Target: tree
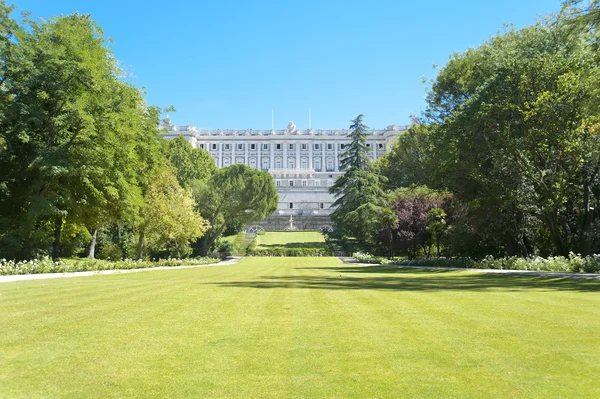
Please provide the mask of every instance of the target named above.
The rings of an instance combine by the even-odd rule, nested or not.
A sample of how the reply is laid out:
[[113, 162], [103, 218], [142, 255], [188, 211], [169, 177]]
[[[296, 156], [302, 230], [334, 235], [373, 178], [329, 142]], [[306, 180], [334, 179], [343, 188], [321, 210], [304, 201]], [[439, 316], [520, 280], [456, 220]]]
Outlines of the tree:
[[196, 204], [191, 192], [184, 189], [180, 186], [172, 170], [165, 168], [155, 172], [152, 181], [146, 193], [142, 221], [140, 225], [140, 239], [138, 247], [138, 258], [142, 260], [145, 247], [157, 250], [164, 248], [171, 250], [178, 257], [187, 253], [190, 242], [202, 236], [210, 227], [206, 220], [194, 209]]
[[348, 137], [352, 140], [345, 150], [340, 155], [340, 169], [345, 173], [337, 179], [328, 191], [336, 197], [336, 201], [332, 205], [335, 209], [331, 215], [337, 233], [341, 235], [355, 236], [362, 244], [369, 242], [375, 235], [379, 227], [380, 217], [387, 205], [386, 196], [382, 188], [385, 178], [376, 173], [371, 164], [366, 143], [366, 139], [368, 135], [368, 128], [362, 123], [363, 115], [359, 114], [352, 122]]
[[178, 181], [182, 186], [187, 187], [194, 180], [207, 180], [217, 170], [215, 162], [208, 152], [200, 148], [193, 148], [191, 144], [181, 135], [171, 140], [166, 141], [164, 152], [166, 157], [175, 168]]
[[[596, 190], [587, 188], [596, 181], [596, 167], [591, 156], [598, 151], [597, 114], [593, 105], [598, 103], [598, 55], [594, 48], [593, 32], [581, 32], [575, 41], [571, 35], [571, 29], [564, 20], [560, 19], [516, 31], [511, 29], [478, 47], [454, 56], [438, 75], [428, 95], [427, 118], [436, 127], [432, 136], [432, 157], [438, 165], [434, 181], [442, 188], [448, 188], [461, 200], [484, 215], [497, 215], [492, 226], [495, 236], [506, 237], [506, 248], [516, 247], [519, 254], [526, 256], [533, 250], [545, 252], [543, 240], [535, 238], [546, 235], [552, 240], [554, 254], [565, 255], [571, 250], [579, 250], [580, 237], [586, 229], [581, 221], [599, 217], [593, 211], [585, 218], [586, 200], [598, 204], [598, 198], [589, 195]], [[593, 163], [584, 168], [586, 158]], [[538, 242], [537, 248], [531, 248], [531, 242]]]
[[244, 225], [264, 219], [277, 209], [278, 195], [272, 177], [268, 172], [256, 170], [248, 166], [240, 164], [235, 164], [216, 171], [207, 182], [195, 181], [193, 189], [196, 198], [197, 208], [209, 222], [211, 227], [199, 243], [199, 250], [202, 255], [206, 255], [209, 249], [221, 235], [227, 226], [234, 221]]
[[437, 192], [424, 186], [406, 189], [400, 189], [395, 192], [396, 200], [394, 205], [394, 209], [397, 217], [397, 224], [393, 232], [397, 239], [396, 241], [401, 249], [405, 251], [411, 259], [416, 258], [420, 249], [422, 249], [426, 257], [430, 257], [431, 247], [432, 232], [430, 228], [432, 219], [431, 212], [436, 209], [440, 209], [446, 194]]
[[443, 235], [447, 228], [446, 221], [447, 216], [445, 211], [441, 208], [431, 208], [427, 214], [428, 217], [427, 230], [431, 235], [433, 240], [435, 240], [436, 244], [436, 254], [439, 258], [440, 252], [440, 241]]
[[95, 226], [100, 218], [116, 218], [136, 195], [135, 178], [129, 157], [134, 146], [135, 132], [133, 126], [137, 114], [143, 113], [143, 101], [138, 90], [119, 81], [117, 63], [108, 49], [102, 31], [87, 15], [75, 14], [37, 23], [24, 19], [22, 28], [9, 19], [9, 9], [2, 4], [2, 29], [7, 35], [3, 37], [0, 85], [2, 94], [0, 128], [0, 142], [4, 143], [0, 155], [0, 167], [3, 171], [0, 183], [3, 194], [0, 198], [0, 222], [6, 234], [0, 238], [0, 246], [8, 256], [24, 258], [34, 256], [46, 245], [39, 238], [52, 233], [52, 258], [59, 258], [60, 240], [64, 223], [88, 223]]
[[397, 138], [394, 143], [391, 151], [380, 158], [376, 162], [377, 168], [383, 176], [387, 178], [386, 188], [392, 190], [403, 187], [409, 187], [413, 185], [431, 185], [431, 170], [434, 169], [430, 164], [430, 132], [434, 129], [434, 125], [426, 125], [422, 123], [417, 123], [410, 126], [409, 129]]

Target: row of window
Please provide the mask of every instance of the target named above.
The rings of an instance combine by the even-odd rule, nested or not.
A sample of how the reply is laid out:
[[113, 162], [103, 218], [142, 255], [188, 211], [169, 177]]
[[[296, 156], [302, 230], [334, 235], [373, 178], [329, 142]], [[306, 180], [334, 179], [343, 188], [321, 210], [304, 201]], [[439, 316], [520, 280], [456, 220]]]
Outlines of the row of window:
[[[327, 171], [334, 171], [334, 161], [331, 157], [326, 160], [325, 166]], [[317, 171], [321, 171], [323, 166], [320, 159], [316, 158], [313, 162], [313, 169]], [[296, 169], [296, 162], [295, 158], [289, 158], [286, 167], [288, 169]], [[270, 160], [267, 158], [263, 158], [260, 167], [265, 170], [269, 169], [270, 165]], [[282, 169], [284, 166], [283, 160], [279, 158], [274, 161], [274, 169]], [[304, 157], [300, 162], [300, 169], [308, 169], [308, 160]], [[258, 166], [255, 158], [251, 158], [249, 161], [249, 166], [253, 168], [257, 168]], [[231, 165], [231, 158], [224, 158], [222, 167], [226, 167]], [[238, 159], [238, 163], [241, 163]]]
[[[283, 184], [281, 180], [275, 180], [276, 187], [281, 187], [286, 185], [284, 184]], [[294, 180], [289, 180], [287, 184], [287, 186], [292, 187], [296, 186], [295, 185]], [[308, 184], [306, 180], [302, 180], [300, 184], [301, 187], [306, 187]], [[327, 186], [332, 186], [333, 184], [333, 180], [328, 178], [327, 182]], [[314, 186], [316, 187], [320, 186], [320, 181], [318, 180], [314, 180]]]
[[[289, 204], [289, 209], [294, 209], [294, 204], [295, 203], [291, 202]], [[321, 202], [320, 205], [320, 209], [324, 209], [325, 208], [325, 204]]]
[[[239, 143], [235, 145], [237, 150], [245, 150], [245, 144]], [[321, 143], [314, 143], [313, 146], [314, 150], [321, 150]], [[299, 145], [301, 150], [307, 150], [309, 144], [303, 143]], [[225, 143], [223, 146], [223, 150], [231, 150], [231, 144]], [[218, 150], [218, 143], [212, 143], [210, 149], [213, 150]], [[275, 144], [275, 150], [282, 150], [282, 145], [282, 143]], [[252, 143], [249, 148], [251, 150], [256, 150], [258, 144]], [[262, 144], [262, 150], [269, 150], [269, 144], [264, 143], [266, 144]], [[327, 143], [327, 150], [333, 150], [333, 143]], [[288, 144], [288, 150], [295, 150], [295, 144]], [[339, 144], [339, 149], [344, 150], [347, 144]], [[384, 149], [384, 143], [378, 143], [378, 149]], [[200, 148], [207, 149], [204, 144], [199, 144]], [[366, 147], [371, 148], [371, 144], [369, 142]]]

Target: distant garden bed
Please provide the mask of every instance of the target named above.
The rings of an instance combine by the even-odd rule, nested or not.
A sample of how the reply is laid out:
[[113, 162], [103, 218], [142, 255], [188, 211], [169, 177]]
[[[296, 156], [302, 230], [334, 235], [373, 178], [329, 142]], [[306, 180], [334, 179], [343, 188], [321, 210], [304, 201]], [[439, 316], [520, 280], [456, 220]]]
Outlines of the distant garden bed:
[[249, 256], [274, 256], [297, 257], [308, 256], [308, 257], [331, 256], [333, 255], [332, 251], [328, 248], [298, 248], [276, 247], [269, 248], [248, 248], [246, 255]]
[[352, 254], [359, 262], [386, 265], [461, 268], [508, 270], [526, 270], [537, 271], [570, 272], [600, 273], [600, 255], [596, 255], [584, 257], [574, 254], [567, 257], [558, 256], [545, 258], [539, 257], [532, 257], [528, 258], [514, 257], [495, 258], [491, 256], [486, 257], [480, 260], [476, 260], [469, 258], [441, 258], [397, 259], [392, 260], [386, 259], [382, 259], [366, 253], [358, 253]]
[[143, 268], [187, 266], [217, 263], [220, 259], [209, 257], [202, 257], [200, 258], [176, 259], [175, 258], [163, 259], [156, 261], [138, 261], [130, 259], [115, 261], [92, 259], [71, 259], [54, 262], [48, 258], [44, 258], [39, 260], [19, 261], [0, 259], [0, 275], [15, 275], [49, 273], [64, 273], [90, 271], [115, 270], [123, 270]]

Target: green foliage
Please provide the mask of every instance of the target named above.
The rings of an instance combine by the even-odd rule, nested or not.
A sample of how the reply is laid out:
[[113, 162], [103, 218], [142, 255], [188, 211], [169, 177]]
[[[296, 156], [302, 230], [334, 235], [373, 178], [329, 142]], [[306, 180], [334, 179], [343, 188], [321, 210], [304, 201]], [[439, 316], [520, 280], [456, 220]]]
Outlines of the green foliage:
[[116, 270], [124, 270], [150, 268], [168, 266], [172, 267], [179, 266], [202, 265], [215, 263], [219, 260], [211, 257], [180, 259], [173, 258], [163, 259], [153, 262], [128, 259], [116, 261], [112, 261], [96, 259], [85, 259], [62, 261], [53, 261], [47, 257], [38, 260], [22, 261], [15, 261], [0, 259], [0, 275], [15, 275], [49, 273], [67, 273], [89, 271]]
[[453, 55], [447, 65], [441, 68], [427, 95], [428, 106], [423, 118], [399, 139], [391, 153], [378, 163], [379, 170], [389, 179], [389, 188], [423, 184], [452, 192], [457, 203], [445, 219], [447, 228], [439, 243], [455, 255], [487, 253], [527, 256], [534, 254], [551, 254], [566, 255], [571, 249], [588, 255], [600, 249], [600, 162], [600, 117], [598, 105], [600, 101], [600, 59], [597, 44], [597, 31], [593, 26], [573, 30], [574, 23], [584, 15], [595, 15], [598, 3], [592, 3], [589, 9], [579, 12], [569, 8], [560, 16], [520, 30], [509, 29], [476, 48]]
[[25, 18], [18, 23], [10, 18], [11, 8], [0, 3], [0, 25], [4, 33], [0, 43], [0, 168], [3, 172], [0, 176], [0, 253], [4, 256], [23, 259], [52, 253], [53, 257], [78, 251], [81, 245], [68, 234], [62, 241], [70, 248], [60, 249], [63, 227], [94, 230], [111, 222], [133, 217], [139, 207], [148, 165], [161, 160], [152, 149], [158, 149], [158, 114], [155, 108], [146, 106], [140, 91], [119, 79], [120, 71], [101, 30], [87, 15], [75, 14], [50, 19], [38, 23]]
[[[184, 189], [180, 186], [172, 172], [167, 169], [156, 171], [146, 194], [146, 202], [143, 212], [143, 220], [140, 226], [143, 243], [152, 249], [157, 250], [163, 248], [170, 250], [177, 256], [187, 255], [190, 251], [189, 246], [190, 242], [202, 236], [210, 227], [195, 209], [196, 203], [191, 192]], [[142, 259], [141, 252], [137, 258]]]
[[489, 255], [480, 260], [476, 260], [471, 258], [426, 258], [404, 259], [382, 259], [366, 253], [357, 252], [352, 255], [360, 262], [364, 263], [418, 267], [434, 267], [478, 269], [540, 271], [586, 273], [600, 273], [600, 255], [583, 257], [572, 253], [567, 257], [558, 256], [545, 258], [541, 257], [537, 257], [525, 258], [516, 256], [495, 258]]
[[380, 264], [382, 263], [382, 259], [372, 255], [368, 253], [358, 252], [352, 253], [352, 257], [358, 260], [359, 262], [364, 263], [376, 264]]
[[420, 123], [410, 126], [408, 130], [400, 135], [396, 140], [391, 151], [380, 158], [376, 162], [376, 166], [380, 173], [387, 179], [386, 188], [393, 190], [402, 187], [408, 187], [414, 185], [431, 185], [431, 178], [432, 172], [435, 168], [435, 162], [431, 161], [430, 134], [434, 127]]
[[113, 260], [118, 260], [123, 259], [124, 255], [122, 250], [118, 244], [113, 242], [109, 242], [102, 246], [102, 247], [98, 254], [98, 259]]
[[255, 251], [257, 247], [258, 243], [258, 237], [254, 237], [250, 242], [247, 248], [246, 249], [246, 255], [249, 255]]
[[218, 254], [219, 252], [219, 258], [224, 259], [233, 255], [235, 250], [234, 244], [232, 242], [228, 241], [222, 241], [219, 245], [217, 249]]
[[546, 258], [538, 257], [531, 258], [511, 257], [495, 258], [487, 255], [484, 259], [477, 261], [466, 258], [440, 258], [426, 259], [404, 260], [396, 260], [390, 263], [405, 266], [423, 266], [465, 268], [481, 269], [512, 270], [548, 271], [557, 272], [575, 272], [596, 273], [600, 272], [600, 260], [598, 256], [581, 257], [572, 254], [568, 257], [563, 257], [559, 256]]
[[337, 234], [356, 237], [362, 243], [369, 243], [379, 226], [380, 217], [387, 204], [386, 196], [382, 188], [385, 178], [377, 174], [370, 161], [366, 144], [367, 128], [362, 122], [363, 114], [354, 119], [350, 127], [351, 131], [348, 136], [352, 140], [345, 151], [340, 154], [340, 167], [344, 174], [337, 179], [329, 191], [336, 199], [333, 205], [335, 209], [331, 216]]
[[258, 248], [254, 248], [248, 247], [246, 254], [248, 256], [267, 256], [290, 257], [302, 257], [306, 256], [309, 257], [328, 256], [332, 256], [333, 254], [331, 250], [327, 248], [298, 248], [280, 247]]
[[257, 235], [262, 235], [260, 236], [265, 235], [266, 235], [266, 231], [264, 230], [259, 230], [258, 232], [257, 230]]
[[207, 182], [195, 182], [193, 189], [198, 209], [203, 217], [207, 219], [211, 226], [206, 235], [200, 242], [200, 253], [205, 255], [216, 239], [221, 236], [227, 225], [234, 222], [244, 225], [264, 219], [277, 209], [278, 195], [271, 175], [267, 172], [257, 170], [241, 164], [235, 164], [216, 171]]
[[177, 178], [181, 186], [186, 187], [194, 180], [199, 180], [206, 181], [217, 169], [214, 160], [206, 150], [199, 148], [193, 148], [191, 144], [181, 135], [171, 140], [166, 141], [164, 145], [164, 152], [166, 157], [175, 168], [176, 172]]

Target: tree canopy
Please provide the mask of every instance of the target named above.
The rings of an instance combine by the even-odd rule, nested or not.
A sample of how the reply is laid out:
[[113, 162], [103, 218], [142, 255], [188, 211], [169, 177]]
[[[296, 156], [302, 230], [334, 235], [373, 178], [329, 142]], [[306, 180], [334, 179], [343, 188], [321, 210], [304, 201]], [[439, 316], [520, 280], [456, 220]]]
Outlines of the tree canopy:
[[279, 198], [271, 175], [267, 172], [254, 169], [246, 165], [235, 164], [216, 171], [207, 182], [197, 182], [193, 189], [196, 197], [198, 211], [207, 219], [211, 226], [206, 235], [200, 243], [200, 251], [203, 255], [207, 254], [209, 248], [222, 233], [228, 224], [235, 222], [244, 225], [255, 221], [262, 220], [276, 210]]
[[368, 127], [363, 124], [363, 115], [362, 114], [353, 119], [350, 127], [351, 131], [348, 136], [352, 141], [340, 155], [340, 165], [344, 174], [337, 179], [329, 191], [336, 199], [332, 206], [336, 209], [330, 215], [338, 234], [352, 236], [358, 239], [362, 244], [371, 240], [381, 221], [381, 215], [384, 211], [386, 204], [386, 197], [382, 185], [385, 179], [377, 174], [368, 155], [368, 148], [366, 144], [366, 139], [368, 135]]

